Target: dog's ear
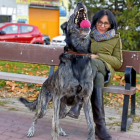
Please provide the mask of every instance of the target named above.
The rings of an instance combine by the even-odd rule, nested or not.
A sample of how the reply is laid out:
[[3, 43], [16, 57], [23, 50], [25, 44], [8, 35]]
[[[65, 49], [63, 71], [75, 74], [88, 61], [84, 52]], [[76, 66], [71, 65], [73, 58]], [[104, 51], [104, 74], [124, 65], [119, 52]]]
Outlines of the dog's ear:
[[67, 22], [64, 23], [60, 26], [64, 34], [68, 33], [67, 32]]

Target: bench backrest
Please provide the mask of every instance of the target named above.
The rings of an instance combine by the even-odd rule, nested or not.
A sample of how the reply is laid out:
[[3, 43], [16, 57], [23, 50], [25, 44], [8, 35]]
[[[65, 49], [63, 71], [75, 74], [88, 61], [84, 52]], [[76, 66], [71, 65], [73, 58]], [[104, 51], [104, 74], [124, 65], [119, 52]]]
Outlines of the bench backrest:
[[125, 71], [125, 67], [128, 66], [133, 66], [133, 68], [137, 71], [135, 72], [140, 73], [140, 51], [123, 51], [123, 63], [120, 69], [116, 70], [117, 71], [124, 72]]
[[[35, 63], [40, 64], [44, 64], [54, 66], [59, 64], [59, 56], [62, 52], [63, 54], [63, 47], [55, 45], [43, 45], [35, 44], [37, 45], [29, 44], [18, 43], [4, 42], [0, 42], [0, 60], [15, 61], [20, 62]], [[139, 72], [140, 74], [140, 52], [138, 51], [123, 51], [123, 64], [122, 66], [119, 70], [115, 70], [117, 71], [124, 72], [126, 66], [133, 66], [138, 74]]]
[[54, 65], [58, 65], [59, 63], [59, 56], [62, 52], [63, 54], [63, 47], [59, 47], [55, 46], [47, 45], [32, 44], [18, 43], [4, 42], [0, 42], [0, 60], [14, 61], [21, 62], [34, 63], [39, 64]]

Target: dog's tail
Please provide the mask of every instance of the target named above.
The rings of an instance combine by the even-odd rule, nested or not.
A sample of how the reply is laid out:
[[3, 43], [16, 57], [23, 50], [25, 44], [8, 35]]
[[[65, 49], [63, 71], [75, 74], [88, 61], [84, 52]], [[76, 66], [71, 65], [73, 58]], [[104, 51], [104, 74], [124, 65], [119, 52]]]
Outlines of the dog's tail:
[[32, 111], [34, 111], [36, 109], [38, 101], [38, 97], [35, 101], [31, 102], [29, 102], [29, 101], [22, 97], [20, 97], [19, 100], [21, 102]]

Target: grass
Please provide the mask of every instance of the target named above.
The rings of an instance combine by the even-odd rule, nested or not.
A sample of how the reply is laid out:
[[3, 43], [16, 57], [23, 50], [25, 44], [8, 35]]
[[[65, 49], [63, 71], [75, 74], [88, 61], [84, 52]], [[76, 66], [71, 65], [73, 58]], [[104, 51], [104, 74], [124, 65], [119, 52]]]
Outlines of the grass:
[[105, 125], [109, 126], [121, 126], [121, 122], [116, 121], [118, 122], [108, 123]]
[[136, 123], [140, 123], [140, 116], [138, 115], [134, 115], [136, 116], [129, 116], [133, 118], [133, 122]]
[[0, 106], [3, 106], [9, 102], [6, 101], [0, 101]]
[[13, 107], [9, 108], [8, 109], [8, 110], [13, 111], [17, 111], [19, 110]]
[[[121, 122], [117, 121], [112, 123], [108, 123], [105, 125], [110, 126], [121, 126]], [[132, 125], [132, 124], [126, 129], [131, 130], [133, 128]]]
[[7, 72], [16, 73], [23, 74], [21, 73], [28, 74], [30, 72], [32, 72], [33, 76], [34, 74], [35, 76], [37, 71], [40, 71], [40, 73], [38, 72], [37, 74], [40, 75], [43, 73], [41, 71], [46, 70], [44, 73], [44, 74], [48, 74], [50, 66], [37, 64], [24, 63], [18, 62], [1, 61], [0, 62], [0, 71]]
[[109, 120], [117, 119], [115, 117], [109, 117]]

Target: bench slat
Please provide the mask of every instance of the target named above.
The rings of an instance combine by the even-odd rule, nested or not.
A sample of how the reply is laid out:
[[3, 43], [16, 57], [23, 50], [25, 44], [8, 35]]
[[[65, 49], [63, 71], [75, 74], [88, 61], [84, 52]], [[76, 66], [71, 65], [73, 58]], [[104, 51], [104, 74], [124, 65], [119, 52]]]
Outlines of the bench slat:
[[17, 81], [31, 83], [39, 84], [43, 84], [43, 83], [47, 78], [46, 77], [36, 76], [29, 75], [19, 74], [12, 73], [0, 72], [0, 79], [9, 80], [13, 81]]
[[[46, 77], [36, 76], [29, 75], [19, 74], [12, 73], [0, 72], [0, 79], [9, 80], [24, 82], [30, 83], [43, 84], [46, 79], [47, 79]], [[136, 87], [131, 87], [131, 89], [129, 90], [125, 90], [125, 87], [123, 86], [109, 85], [111, 86], [105, 87], [104, 86], [103, 91], [106, 92], [116, 93], [118, 94], [131, 95], [135, 94], [136, 90]]]
[[111, 85], [107, 87], [105, 87], [104, 86], [103, 91], [106, 92], [114, 93], [128, 95], [132, 95], [136, 93], [136, 87], [131, 87], [131, 89], [130, 90], [126, 90], [124, 86], [121, 86]]

